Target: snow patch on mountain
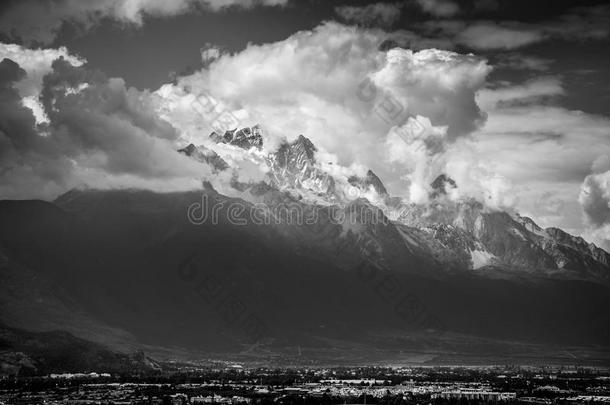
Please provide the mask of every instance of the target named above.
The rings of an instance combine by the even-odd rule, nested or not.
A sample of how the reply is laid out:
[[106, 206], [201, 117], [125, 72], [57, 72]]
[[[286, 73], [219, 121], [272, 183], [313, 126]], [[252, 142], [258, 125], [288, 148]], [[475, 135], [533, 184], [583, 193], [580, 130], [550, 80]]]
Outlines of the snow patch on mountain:
[[471, 260], [473, 269], [478, 269], [484, 267], [493, 263], [493, 260], [497, 257], [492, 254], [484, 250], [475, 249], [475, 250], [470, 251]]
[[528, 240], [520, 230], [516, 228], [511, 228], [510, 231], [521, 239], [521, 240], [526, 241]]

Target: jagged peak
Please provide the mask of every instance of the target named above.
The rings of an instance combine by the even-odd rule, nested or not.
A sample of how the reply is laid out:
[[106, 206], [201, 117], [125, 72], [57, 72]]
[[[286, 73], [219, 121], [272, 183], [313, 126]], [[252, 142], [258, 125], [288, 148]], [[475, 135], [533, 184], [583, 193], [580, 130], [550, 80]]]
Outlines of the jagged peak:
[[431, 196], [432, 198], [436, 197], [440, 195], [446, 195], [450, 189], [458, 188], [456, 182], [450, 177], [443, 173], [436, 177], [436, 178], [431, 184], [432, 191]]
[[455, 181], [450, 177], [443, 173], [439, 175], [438, 175], [435, 180], [431, 183], [431, 187], [436, 190], [445, 190], [447, 185], [451, 186], [453, 188], [457, 188], [457, 185]]
[[387, 196], [388, 194], [387, 190], [381, 180], [373, 171], [369, 169], [366, 174], [364, 178], [355, 175], [348, 177], [348, 182], [353, 186], [367, 188], [370, 186], [381, 196]]
[[299, 155], [313, 163], [315, 160], [315, 153], [317, 152], [317, 148], [315, 146], [308, 138], [301, 134], [297, 139], [292, 142], [284, 141], [277, 150], [277, 154], [280, 159], [285, 159], [289, 156]]
[[537, 224], [535, 222], [532, 218], [525, 216], [523, 216], [517, 213], [516, 216], [516, 220], [524, 226], [528, 231], [536, 233], [540, 233], [544, 230]]
[[184, 148], [178, 150], [178, 152], [183, 154], [200, 162], [209, 164], [215, 171], [220, 171], [225, 170], [229, 167], [226, 161], [219, 156], [214, 150], [204, 147], [206, 146], [201, 145], [198, 147], [191, 143]]
[[192, 143], [190, 143], [185, 147], [181, 149], [178, 149], [178, 152], [183, 153], [189, 156], [190, 156], [199, 149]]
[[209, 138], [213, 140], [214, 142], [219, 143], [223, 142], [224, 140], [222, 136], [217, 133], [218, 132], [213, 131], [209, 136]]
[[290, 145], [293, 149], [297, 148], [302, 148], [305, 153], [306, 153], [308, 158], [312, 160], [314, 159], [314, 155], [317, 149], [310, 139], [301, 134], [300, 134], [296, 140]]
[[299, 134], [299, 135], [295, 141], [294, 140], [293, 144], [303, 144], [315, 149], [315, 147], [309, 138], [305, 137], [303, 134]]
[[255, 147], [261, 149], [263, 145], [263, 138], [262, 131], [259, 125], [257, 124], [251, 127], [245, 127], [238, 129], [237, 128], [225, 131], [224, 135], [220, 135], [215, 131], [210, 134], [210, 138], [217, 143], [224, 143], [234, 145], [246, 149], [250, 149], [251, 147]]
[[370, 169], [367, 171], [366, 178], [367, 182], [372, 185], [377, 192], [381, 195], [388, 195], [388, 192], [380, 178], [371, 170]]

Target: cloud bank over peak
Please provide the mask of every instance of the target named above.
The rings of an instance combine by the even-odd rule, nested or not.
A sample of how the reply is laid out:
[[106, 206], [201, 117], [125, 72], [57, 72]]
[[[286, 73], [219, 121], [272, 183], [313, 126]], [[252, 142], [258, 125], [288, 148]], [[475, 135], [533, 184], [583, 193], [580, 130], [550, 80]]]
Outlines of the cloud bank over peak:
[[[476, 104], [475, 95], [484, 85], [491, 68], [483, 58], [434, 49], [416, 52], [400, 48], [382, 50], [379, 45], [389, 37], [383, 30], [366, 29], [329, 22], [308, 31], [299, 32], [282, 41], [261, 45], [251, 45], [239, 53], [221, 55], [201, 71], [178, 79], [176, 84], [167, 84], [157, 91], [159, 112], [182, 133], [186, 142], [203, 143], [213, 128], [207, 117], [192, 114], [192, 103], [198, 96], [211, 97], [218, 101], [219, 111], [227, 110], [244, 125], [261, 124], [267, 134], [266, 146], [272, 150], [284, 139], [292, 140], [302, 133], [322, 150], [335, 157], [337, 164], [345, 166], [356, 164], [370, 168], [387, 182], [392, 193], [408, 197], [410, 180], [407, 175], [411, 169], [397, 158], [387, 142], [390, 132], [420, 115], [432, 129], [428, 134], [445, 133], [440, 142], [450, 143], [455, 139], [469, 134], [485, 121], [485, 115]], [[430, 173], [431, 178], [421, 180], [431, 182], [435, 173]]]
[[[513, 208], [547, 226], [558, 226], [574, 233], [582, 233], [581, 204], [586, 210], [589, 230], [605, 230], [596, 213], [604, 197], [604, 161], [599, 159], [592, 174], [591, 163], [601, 154], [610, 154], [607, 138], [609, 125], [607, 118], [566, 109], [557, 102], [567, 94], [561, 76], [548, 74], [520, 82], [487, 82], [492, 67], [483, 57], [436, 49], [411, 50], [393, 46], [397, 33], [328, 22], [273, 43], [251, 44], [238, 53], [228, 53], [210, 44], [201, 49], [204, 67], [150, 92], [126, 87], [124, 80], [86, 69], [86, 61], [61, 49], [28, 49], [15, 45], [1, 45], [2, 71], [0, 137], [0, 193], [3, 198], [51, 198], [75, 186], [86, 184], [96, 187], [139, 187], [162, 191], [200, 188], [202, 177], [214, 178], [216, 190], [227, 193], [234, 173], [243, 181], [264, 179], [261, 162], [282, 143], [304, 135], [317, 146], [317, 165], [346, 178], [372, 170], [380, 177], [391, 194], [415, 202], [427, 202], [431, 181], [444, 172], [459, 184], [452, 197], [474, 197], [494, 208]], [[253, 155], [230, 145], [219, 145], [209, 139], [210, 132], [260, 124], [265, 138], [262, 150]], [[237, 170], [211, 174], [209, 167], [175, 152], [190, 143], [209, 147]], [[584, 179], [589, 176], [582, 187], [588, 191], [577, 200]]]

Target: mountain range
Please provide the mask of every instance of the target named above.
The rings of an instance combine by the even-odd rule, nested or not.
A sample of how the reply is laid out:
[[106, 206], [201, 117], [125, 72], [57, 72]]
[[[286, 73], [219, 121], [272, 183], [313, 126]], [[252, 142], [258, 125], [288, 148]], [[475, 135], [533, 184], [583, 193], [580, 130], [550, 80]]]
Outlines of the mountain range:
[[[340, 178], [317, 160], [318, 148], [303, 135], [264, 156], [262, 128], [257, 126], [210, 135], [207, 146], [191, 144], [177, 151], [210, 166], [213, 175], [235, 171], [221, 151], [228, 147], [264, 167], [265, 179], [247, 182], [231, 175], [235, 195], [219, 194], [212, 178], [203, 179], [201, 189], [187, 192], [157, 193], [144, 190], [74, 189], [52, 201], [0, 201], [0, 231], [1, 321], [11, 333], [48, 333], [53, 330], [124, 355], [144, 350], [156, 359], [232, 359], [236, 361], [267, 364], [418, 363], [434, 364], [520, 362], [608, 364], [610, 333], [610, 255], [598, 247], [556, 228], [541, 228], [530, 218], [492, 208], [472, 198], [454, 198], [460, 186], [445, 172], [430, 183], [428, 203], [416, 205], [390, 195], [382, 180], [370, 170]], [[3, 370], [20, 370], [17, 353], [32, 359], [27, 349], [6, 338], [2, 342]], [[55, 369], [42, 358], [43, 369]]]
[[[351, 175], [345, 188], [340, 188], [332, 175], [320, 168], [316, 161], [316, 148], [308, 138], [301, 135], [293, 142], [285, 142], [265, 160], [268, 170], [264, 193], [274, 194], [279, 190], [300, 201], [306, 201], [309, 196], [311, 204], [349, 206], [360, 198], [373, 216], [379, 214], [379, 221], [394, 229], [405, 250], [425, 258], [432, 258], [447, 269], [454, 268], [458, 271], [479, 270], [480, 275], [519, 274], [523, 272], [536, 276], [589, 280], [604, 283], [610, 282], [610, 254], [579, 237], [573, 236], [557, 228], [542, 229], [530, 218], [489, 208], [484, 203], [471, 198], [449, 199], [449, 190], [458, 188], [456, 182], [446, 174], [440, 174], [430, 185], [430, 202], [426, 204], [412, 204], [390, 197], [381, 179], [369, 169], [364, 176]], [[233, 144], [247, 150], [254, 148], [260, 149], [263, 141], [260, 128], [256, 126], [228, 132], [221, 138], [215, 132], [210, 137], [217, 142]], [[201, 159], [216, 153], [207, 147], [191, 145], [179, 151], [205, 162], [217, 170], [229, 170], [229, 166], [212, 159]], [[260, 190], [260, 184], [241, 184], [241, 190], [254, 187]], [[374, 195], [373, 201], [364, 200], [369, 195]]]

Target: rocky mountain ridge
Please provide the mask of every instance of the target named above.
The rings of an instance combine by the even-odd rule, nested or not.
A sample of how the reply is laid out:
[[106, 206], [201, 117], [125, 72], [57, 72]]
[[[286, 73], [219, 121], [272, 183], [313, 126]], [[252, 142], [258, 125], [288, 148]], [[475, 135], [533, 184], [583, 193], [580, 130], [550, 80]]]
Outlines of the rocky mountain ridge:
[[[455, 361], [456, 352], [478, 362], [484, 351], [488, 359], [515, 359], [515, 346], [506, 340], [532, 342], [539, 345], [607, 345], [610, 334], [608, 286], [593, 279], [554, 278], [538, 272], [519, 273], [510, 267], [510, 277], [492, 276], [502, 270], [495, 264], [471, 271], [472, 250], [485, 250], [469, 231], [453, 225], [410, 226], [387, 217], [382, 209], [361, 198], [345, 204], [316, 205], [263, 182], [250, 187], [269, 209], [286, 204], [308, 215], [315, 212], [314, 221], [292, 221], [272, 210], [270, 222], [252, 220], [261, 217], [257, 204], [216, 192], [211, 186], [185, 192], [156, 193], [148, 190], [74, 190], [53, 201], [0, 201], [0, 267], [4, 291], [0, 321], [11, 327], [40, 332], [65, 330], [80, 338], [132, 349], [132, 339], [145, 345], [146, 352], [166, 356], [170, 347], [189, 356], [224, 357], [218, 353], [239, 353], [240, 359], [289, 364], [298, 345], [307, 353], [320, 353], [318, 359], [357, 363], [387, 359], [410, 361], [404, 352], [429, 353], [430, 362]], [[15, 370], [33, 357], [24, 348], [13, 345], [6, 360]], [[186, 213], [195, 206], [200, 216], [217, 214], [216, 221], [194, 222]], [[87, 371], [87, 357], [78, 362]], [[42, 340], [51, 341], [53, 336], [43, 335]], [[472, 210], [476, 221], [476, 205]]]
[[[423, 258], [432, 258], [442, 266], [459, 271], [470, 270], [483, 275], [512, 274], [579, 279], [592, 279], [606, 283], [610, 280], [610, 255], [596, 246], [556, 228], [541, 229], [531, 218], [492, 209], [471, 198], [452, 199], [449, 194], [460, 187], [449, 175], [441, 173], [430, 185], [430, 203], [418, 205], [407, 203], [389, 195], [381, 179], [371, 169], [363, 176], [351, 175], [344, 184], [321, 168], [316, 161], [317, 147], [307, 138], [301, 134], [295, 141], [282, 143], [276, 151], [269, 154], [265, 162], [269, 169], [265, 187], [257, 186], [258, 193], [266, 194], [271, 190], [287, 193], [301, 203], [315, 205], [321, 203], [345, 207], [352, 207], [355, 199], [364, 198], [362, 205], [372, 212], [378, 210], [387, 226], [394, 228], [393, 238], [400, 238], [400, 244]], [[230, 143], [246, 150], [262, 148], [263, 143], [262, 130], [257, 126], [227, 132], [224, 136], [211, 135], [217, 142]], [[371, 230], [379, 224], [364, 223], [364, 226], [351, 226], [343, 234], [352, 234], [356, 240], [366, 240], [367, 247], [377, 244], [377, 233]], [[199, 152], [193, 151], [186, 154], [193, 157], [211, 155], [205, 149]], [[219, 167], [213, 158], [199, 158], [214, 167]], [[365, 199], [365, 194], [373, 192], [379, 198], [374, 201]], [[378, 247], [375, 254], [381, 257], [389, 254]], [[278, 201], [287, 202], [275, 194], [274, 199], [268, 199], [273, 204]], [[346, 187], [356, 188], [356, 194], [347, 195]], [[388, 219], [389, 213], [397, 213], [394, 222]], [[309, 195], [315, 195], [317, 200], [307, 200]], [[242, 190], [253, 185], [242, 185]]]

